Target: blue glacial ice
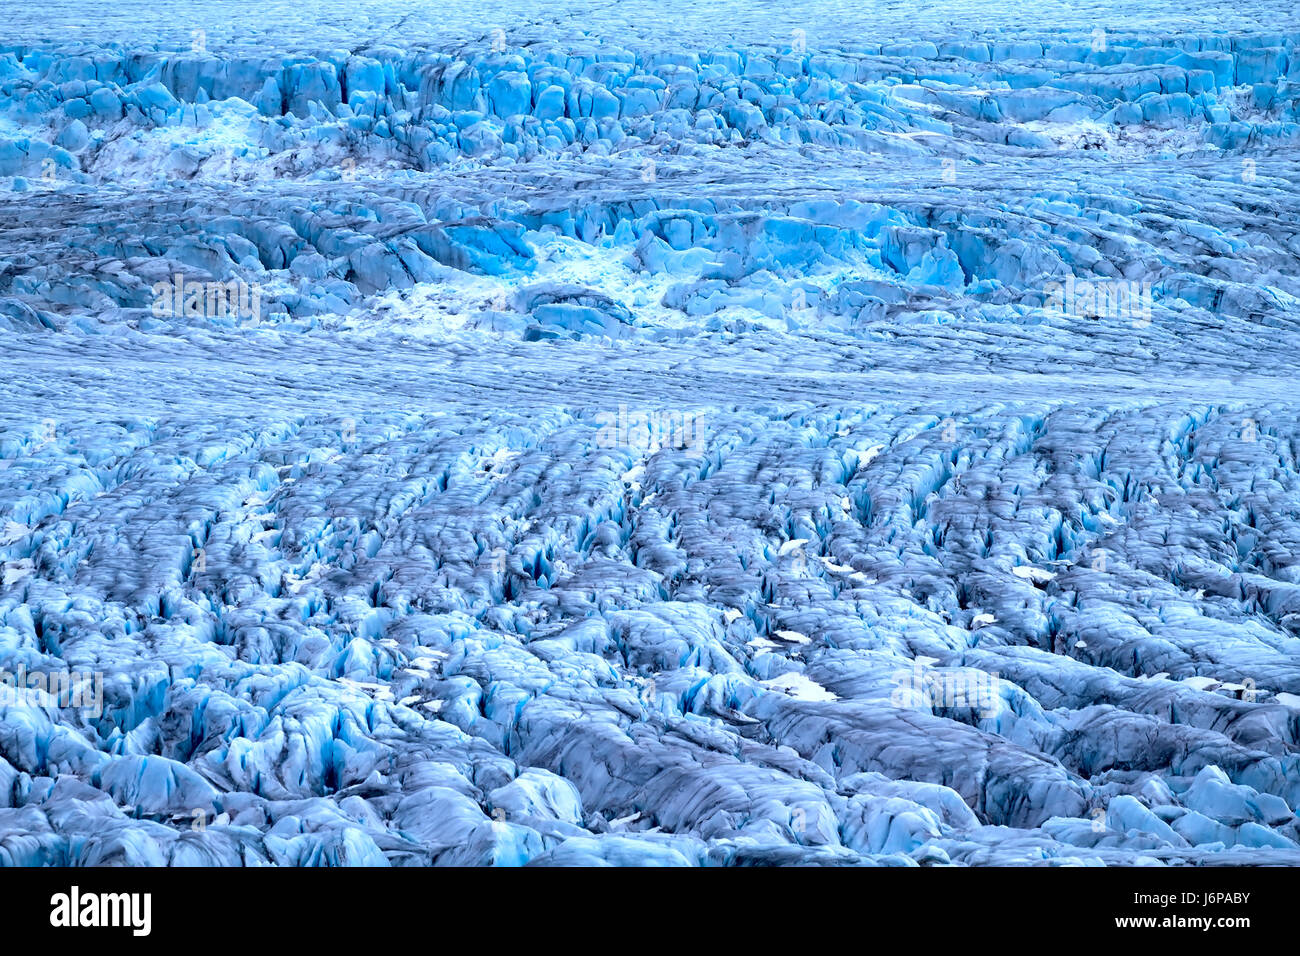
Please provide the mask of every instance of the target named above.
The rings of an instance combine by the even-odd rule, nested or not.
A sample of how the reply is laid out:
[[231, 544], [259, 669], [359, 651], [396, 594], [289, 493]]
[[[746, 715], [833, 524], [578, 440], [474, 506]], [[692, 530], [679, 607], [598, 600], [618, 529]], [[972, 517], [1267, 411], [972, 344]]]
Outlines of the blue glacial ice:
[[0, 52], [0, 865], [890, 865], [1300, 864], [1300, 409], [1292, 373], [1300, 335], [1300, 15], [1280, 0], [1005, 5], [973, 0], [927, 6], [650, 0], [480, 3], [17, 0]]

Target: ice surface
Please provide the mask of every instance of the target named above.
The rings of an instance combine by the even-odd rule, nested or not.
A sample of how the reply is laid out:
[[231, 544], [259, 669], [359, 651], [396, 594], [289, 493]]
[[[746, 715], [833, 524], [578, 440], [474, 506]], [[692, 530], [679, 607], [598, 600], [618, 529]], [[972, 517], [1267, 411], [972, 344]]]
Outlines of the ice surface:
[[23, 0], [0, 44], [0, 674], [37, 679], [25, 693], [0, 683], [0, 864], [547, 865], [1300, 863], [1300, 416], [1291, 369], [1300, 339], [1300, 19], [1278, 2], [998, 4], [536, 3], [115, 3]]

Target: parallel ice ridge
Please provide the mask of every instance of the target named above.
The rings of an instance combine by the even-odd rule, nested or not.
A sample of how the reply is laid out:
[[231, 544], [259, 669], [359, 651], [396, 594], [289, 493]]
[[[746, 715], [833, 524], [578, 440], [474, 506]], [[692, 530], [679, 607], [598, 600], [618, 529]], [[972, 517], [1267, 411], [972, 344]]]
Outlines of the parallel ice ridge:
[[1020, 406], [954, 407], [951, 418], [875, 407], [718, 411], [640, 420], [572, 411], [261, 422], [226, 419], [60, 427], [55, 435], [8, 432], [0, 443], [6, 592], [0, 603], [0, 642], [10, 669], [103, 672], [103, 716], [12, 701], [0, 720], [0, 853], [6, 863], [694, 862], [1172, 862], [1212, 855], [1300, 863], [1295, 805], [1300, 798], [1300, 585], [1295, 408]]
[[1103, 4], [814, 4], [282, 2], [51, 2], [8, 9], [0, 75], [0, 676], [66, 674], [81, 684], [51, 699], [0, 690], [0, 863], [229, 864], [1300, 863], [1300, 417], [1292, 370], [1300, 341], [1300, 17], [1285, 3]]
[[[1299, 32], [1282, 16], [1275, 32], [1144, 34], [1122, 29], [863, 43], [848, 33], [824, 49], [800, 34], [785, 46], [676, 49], [630, 36], [522, 40], [505, 33], [444, 49], [370, 44], [285, 54], [236, 42], [177, 51], [136, 43], [88, 47], [64, 40], [14, 40], [0, 48], [0, 173], [6, 259], [0, 272], [0, 327], [189, 336], [196, 326], [232, 325], [222, 308], [174, 309], [160, 282], [201, 290], [226, 281], [256, 292], [257, 308], [233, 325], [291, 332], [373, 325], [376, 295], [437, 338], [572, 338], [676, 340], [775, 329], [816, 343], [839, 338], [949, 350], [1023, 354], [1023, 337], [1063, 367], [1216, 367], [1221, 375], [1260, 365], [1255, 348], [1289, 350], [1258, 326], [1291, 328], [1297, 305], [1296, 146], [1300, 133]], [[1091, 323], [1092, 295], [1135, 295], [1145, 310], [1120, 322]], [[1101, 288], [1054, 304], [1050, 288], [1074, 276]], [[387, 313], [377, 325], [383, 335], [398, 327]]]
[[497, 29], [521, 43], [595, 36], [639, 45], [694, 46], [714, 39], [751, 47], [786, 39], [797, 28], [823, 43], [884, 42], [919, 38], [937, 41], [976, 34], [1049, 36], [1068, 31], [1089, 32], [1098, 26], [1131, 34], [1199, 31], [1233, 35], [1295, 26], [1295, 9], [1258, 0], [1210, 0], [1154, 6], [1141, 0], [1066, 0], [1049, 5], [989, 3], [985, 0], [964, 0], [920, 5], [894, 0], [848, 5], [837, 0], [809, 0], [796, 4], [756, 1], [707, 5], [651, 0], [557, 0], [544, 4], [466, 0], [444, 5], [420, 0], [316, 0], [308, 16], [296, 0], [191, 0], [163, 5], [132, 0], [101, 9], [79, 0], [50, 0], [12, 6], [6, 18], [6, 34], [18, 40], [66, 44], [90, 42], [147, 46], [189, 46], [194, 29], [203, 29], [214, 41], [226, 45], [296, 51], [387, 45], [400, 47], [434, 45], [457, 48], [491, 38]]

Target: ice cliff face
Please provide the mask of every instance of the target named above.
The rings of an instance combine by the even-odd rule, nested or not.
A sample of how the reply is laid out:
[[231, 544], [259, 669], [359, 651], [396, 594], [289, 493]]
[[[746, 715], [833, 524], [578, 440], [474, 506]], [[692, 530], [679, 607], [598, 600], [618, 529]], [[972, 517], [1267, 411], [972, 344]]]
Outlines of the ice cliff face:
[[455, 4], [117, 3], [111, 9], [60, 0], [18, 6], [0, 56], [0, 864], [887, 864], [1300, 862], [1300, 414], [1290, 370], [1300, 341], [1300, 22], [1287, 4], [1079, 5], [1009, 13], [983, 1], [929, 8], [650, 3]]

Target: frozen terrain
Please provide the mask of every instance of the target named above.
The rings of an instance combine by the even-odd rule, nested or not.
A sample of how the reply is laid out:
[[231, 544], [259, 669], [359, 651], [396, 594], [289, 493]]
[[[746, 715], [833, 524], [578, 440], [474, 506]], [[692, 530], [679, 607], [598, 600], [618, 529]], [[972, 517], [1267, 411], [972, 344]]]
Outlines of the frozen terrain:
[[0, 52], [0, 864], [196, 865], [1300, 864], [1300, 191], [1300, 13], [1281, 0], [1165, 4], [835, 3], [537, 2], [15, 0]]

